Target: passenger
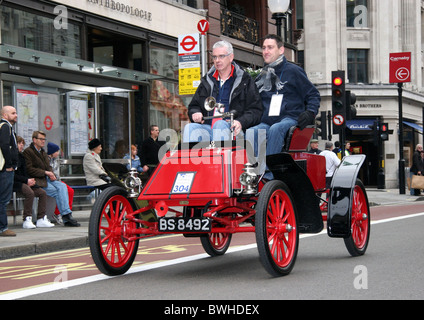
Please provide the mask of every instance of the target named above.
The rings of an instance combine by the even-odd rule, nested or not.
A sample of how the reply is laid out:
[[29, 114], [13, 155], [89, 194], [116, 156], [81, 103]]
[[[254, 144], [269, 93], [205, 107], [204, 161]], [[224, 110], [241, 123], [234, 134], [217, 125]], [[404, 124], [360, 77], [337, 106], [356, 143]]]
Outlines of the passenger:
[[[13, 190], [14, 191], [23, 195], [24, 197], [23, 224], [23, 229], [34, 229], [37, 227], [51, 227], [51, 223], [47, 223], [47, 219], [45, 219], [46, 213], [47, 194], [43, 189], [36, 185], [36, 182], [34, 178], [29, 178], [27, 172], [25, 158], [22, 153], [25, 147], [25, 141], [22, 137], [18, 136], [17, 141], [19, 153], [18, 166], [15, 172]], [[38, 205], [36, 226], [32, 221], [32, 211], [34, 198], [38, 196]]]
[[[256, 154], [258, 154], [258, 142], [261, 131], [266, 132], [266, 155], [271, 155], [280, 153], [284, 147], [286, 135], [290, 128], [297, 125], [301, 130], [305, 129], [308, 125], [313, 125], [320, 106], [321, 97], [318, 91], [308, 78], [304, 70], [294, 64], [288, 62], [284, 54], [284, 44], [280, 36], [274, 35], [267, 35], [263, 43], [262, 52], [265, 66], [256, 79], [256, 86], [257, 84], [263, 102], [264, 110], [260, 124], [250, 129], [247, 137], [251, 142]], [[264, 177], [271, 180], [273, 177], [272, 173], [268, 172]], [[262, 165], [262, 171], [266, 170]]]
[[141, 167], [141, 162], [139, 157], [137, 154], [137, 146], [133, 144], [132, 143], [131, 150], [131, 155], [128, 154], [124, 156], [124, 159], [131, 160], [131, 164], [127, 164], [127, 169], [130, 170], [131, 168], [135, 168], [136, 169], [138, 173], [142, 173], [144, 171], [142, 165]]
[[0, 165], [0, 236], [5, 237], [13, 237], [17, 234], [8, 229], [7, 206], [11, 199], [13, 190], [14, 172], [18, 165], [18, 151], [15, 134], [12, 126], [17, 122], [17, 113], [15, 108], [11, 106], [4, 106], [0, 112], [1, 119], [0, 126], [0, 146], [1, 156], [3, 161]]
[[[59, 146], [51, 142], [50, 141], [47, 145], [47, 153], [49, 157], [50, 163], [50, 164], [57, 179], [58, 180], [60, 181], [60, 164], [59, 158], [60, 148]], [[74, 196], [74, 190], [67, 184], [65, 182], [61, 181], [61, 182], [65, 184], [67, 188], [69, 201], [69, 206], [72, 211], [72, 207]], [[54, 213], [55, 214], [52, 218], [56, 221], [54, 222], [60, 223], [60, 213], [58, 207], [56, 206]]]
[[83, 159], [83, 167], [85, 174], [87, 185], [90, 185], [102, 190], [110, 186], [111, 178], [107, 174], [102, 165], [100, 154], [102, 150], [102, 145], [99, 139], [94, 139], [89, 142], [87, 151]]
[[[72, 211], [69, 206], [69, 198], [67, 188], [65, 184], [57, 180], [57, 179], [50, 164], [49, 158], [43, 147], [45, 146], [46, 134], [41, 131], [34, 131], [32, 137], [33, 141], [29, 147], [24, 150], [23, 154], [25, 158], [27, 166], [27, 171], [29, 176], [35, 178], [36, 184], [44, 189], [48, 196], [55, 198], [58, 207], [63, 220], [64, 225], [70, 227], [78, 227], [81, 225], [72, 217]], [[52, 223], [45, 218], [45, 224], [48, 225]]]
[[333, 151], [334, 147], [333, 143], [331, 142], [326, 142], [324, 151], [322, 151], [320, 155], [325, 157], [326, 161], [326, 187], [327, 189], [331, 188], [331, 184], [335, 170], [340, 165], [341, 161]]
[[224, 41], [218, 41], [213, 47], [212, 57], [215, 64], [202, 79], [200, 84], [188, 108], [188, 113], [191, 123], [184, 128], [183, 138], [183, 142], [214, 141], [230, 140], [230, 126], [228, 122], [222, 119], [204, 120], [204, 117], [222, 114], [212, 111], [208, 112], [205, 108], [205, 102], [208, 97], [214, 97], [217, 103], [223, 104], [225, 108], [224, 112], [228, 112], [233, 110], [237, 111], [233, 125], [234, 135], [237, 136], [244, 131], [253, 126], [259, 124], [262, 114], [263, 109], [262, 104], [258, 90], [251, 76], [241, 68], [234, 61], [234, 55], [231, 43]]
[[160, 131], [158, 125], [150, 125], [150, 136], [143, 141], [141, 148], [141, 155], [140, 160], [143, 171], [150, 175], [158, 164], [160, 160], [159, 157], [159, 151], [166, 141], [159, 141], [159, 135]]

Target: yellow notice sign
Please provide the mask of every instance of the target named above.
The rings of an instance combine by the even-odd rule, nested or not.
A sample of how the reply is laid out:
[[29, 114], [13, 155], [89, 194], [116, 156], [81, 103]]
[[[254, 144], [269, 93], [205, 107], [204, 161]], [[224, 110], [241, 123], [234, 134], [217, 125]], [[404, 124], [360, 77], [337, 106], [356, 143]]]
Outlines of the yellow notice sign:
[[201, 77], [201, 72], [200, 68], [190, 68], [186, 69], [179, 69], [179, 94], [182, 95], [191, 95], [195, 93], [200, 83]]

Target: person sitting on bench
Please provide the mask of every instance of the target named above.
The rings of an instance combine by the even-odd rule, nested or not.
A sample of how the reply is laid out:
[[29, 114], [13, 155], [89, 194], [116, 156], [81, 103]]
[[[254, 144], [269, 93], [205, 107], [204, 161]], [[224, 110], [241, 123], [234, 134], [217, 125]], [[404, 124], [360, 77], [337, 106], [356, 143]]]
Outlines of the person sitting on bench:
[[111, 185], [111, 179], [103, 168], [102, 163], [100, 156], [102, 149], [102, 145], [99, 139], [92, 139], [88, 144], [88, 149], [83, 159], [83, 167], [86, 179], [87, 184], [95, 187], [98, 189], [103, 190]]

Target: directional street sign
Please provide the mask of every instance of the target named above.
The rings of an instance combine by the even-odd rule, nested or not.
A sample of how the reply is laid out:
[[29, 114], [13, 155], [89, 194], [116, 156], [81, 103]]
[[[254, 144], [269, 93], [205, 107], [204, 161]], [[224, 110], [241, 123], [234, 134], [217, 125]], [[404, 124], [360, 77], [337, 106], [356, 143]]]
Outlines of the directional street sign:
[[390, 53], [390, 83], [404, 83], [411, 82], [411, 52], [406, 52], [402, 53]]

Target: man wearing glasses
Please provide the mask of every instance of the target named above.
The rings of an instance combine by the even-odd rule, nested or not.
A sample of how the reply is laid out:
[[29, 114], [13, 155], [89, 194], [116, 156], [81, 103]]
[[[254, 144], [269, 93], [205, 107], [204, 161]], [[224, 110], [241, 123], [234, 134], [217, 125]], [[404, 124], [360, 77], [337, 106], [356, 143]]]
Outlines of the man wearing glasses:
[[[41, 131], [34, 131], [32, 137], [33, 141], [29, 147], [24, 150], [23, 154], [26, 161], [28, 175], [36, 180], [36, 185], [42, 187], [46, 192], [48, 196], [55, 198], [59, 210], [62, 217], [63, 222], [65, 226], [74, 227], [79, 227], [80, 225], [72, 216], [72, 212], [69, 206], [69, 199], [67, 187], [64, 183], [58, 181], [50, 165], [49, 158], [47, 154], [43, 148], [44, 148], [46, 141], [46, 134]], [[44, 221], [39, 223], [44, 227], [49, 227], [54, 226], [45, 217]], [[39, 225], [38, 220], [36, 225]]]
[[[184, 127], [183, 142], [216, 141], [229, 140], [230, 136], [230, 129], [234, 130], [234, 136], [238, 135], [247, 129], [260, 123], [263, 108], [261, 98], [258, 90], [250, 75], [238, 66], [234, 61], [234, 52], [231, 43], [224, 41], [219, 41], [213, 47], [212, 57], [214, 62], [214, 66], [209, 71], [202, 79], [200, 84], [188, 108], [188, 113], [191, 123]], [[204, 120], [204, 117], [216, 115], [217, 109], [209, 112], [205, 109], [205, 102], [207, 98], [211, 96], [215, 98], [217, 103], [221, 103], [226, 107], [220, 112], [236, 111], [235, 121], [232, 129], [226, 120]]]

